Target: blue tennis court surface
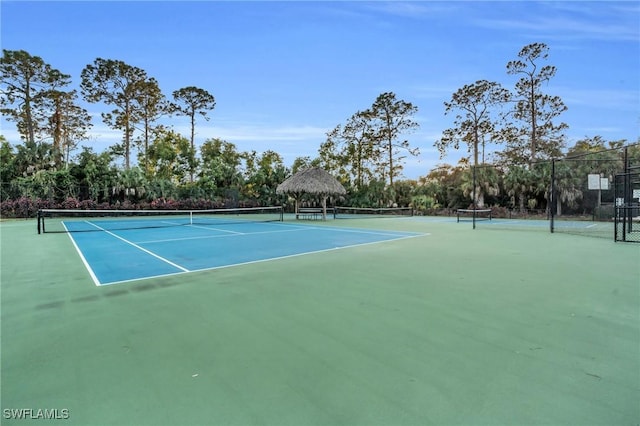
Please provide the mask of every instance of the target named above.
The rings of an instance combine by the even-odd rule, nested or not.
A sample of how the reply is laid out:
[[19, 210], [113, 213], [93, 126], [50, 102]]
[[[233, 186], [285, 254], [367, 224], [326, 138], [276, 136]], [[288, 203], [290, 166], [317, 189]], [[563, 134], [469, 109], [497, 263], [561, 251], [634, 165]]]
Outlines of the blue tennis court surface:
[[[342, 248], [421, 236], [426, 234], [405, 232], [306, 225], [277, 222], [171, 226], [158, 228], [107, 230], [95, 225], [95, 232], [70, 232], [73, 243], [96, 285], [105, 285], [175, 274], [206, 270]], [[71, 231], [78, 222], [71, 222], [64, 225]], [[83, 225], [86, 231], [87, 221]]]

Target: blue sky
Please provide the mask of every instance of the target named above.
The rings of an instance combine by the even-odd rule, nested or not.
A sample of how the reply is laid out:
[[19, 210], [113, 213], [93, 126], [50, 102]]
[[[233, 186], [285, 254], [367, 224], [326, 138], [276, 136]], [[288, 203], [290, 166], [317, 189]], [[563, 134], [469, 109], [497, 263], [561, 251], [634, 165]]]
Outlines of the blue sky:
[[[98, 57], [120, 60], [145, 70], [150, 77], [155, 77], [166, 96], [185, 86], [201, 87], [215, 96], [217, 105], [208, 122], [200, 119], [196, 128], [196, 144], [215, 136], [236, 144], [239, 150], [277, 151], [289, 167], [297, 156], [315, 157], [327, 131], [344, 122], [355, 112], [368, 108], [379, 94], [389, 91], [418, 107], [419, 130], [405, 136], [413, 147], [420, 147], [420, 157], [406, 159], [404, 177], [421, 177], [439, 163], [455, 164], [466, 151], [465, 147], [441, 160], [433, 145], [445, 129], [452, 126], [453, 117], [444, 115], [444, 104], [456, 90], [479, 79], [495, 81], [512, 90], [517, 77], [506, 74], [506, 66], [527, 43], [544, 42], [550, 47], [548, 64], [557, 66], [557, 75], [544, 89], [546, 93], [560, 96], [569, 108], [560, 118], [570, 126], [567, 132], [569, 146], [581, 138], [599, 135], [606, 140], [626, 139], [634, 143], [640, 135], [640, 2], [565, 1], [544, 2], [522, 1], [375, 2], [355, 1], [266, 1], [248, 2], [242, 1], [40, 2], [3, 0], [0, 4], [2, 49], [25, 50], [73, 77], [74, 87], [79, 87], [81, 70]], [[122, 133], [107, 128], [98, 116], [105, 107], [100, 104], [82, 104], [94, 117], [91, 141], [81, 143], [100, 151], [120, 140]], [[2, 120], [0, 132], [12, 142], [20, 142], [13, 124]], [[174, 128], [188, 137], [188, 123], [183, 117], [171, 118]]]

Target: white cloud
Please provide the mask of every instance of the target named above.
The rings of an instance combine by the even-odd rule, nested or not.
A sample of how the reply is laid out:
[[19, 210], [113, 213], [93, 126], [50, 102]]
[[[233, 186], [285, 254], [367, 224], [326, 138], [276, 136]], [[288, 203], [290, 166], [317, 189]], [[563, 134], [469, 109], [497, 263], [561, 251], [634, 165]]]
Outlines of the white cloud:
[[460, 6], [453, 2], [417, 2], [413, 1], [409, 2], [397, 1], [391, 1], [389, 2], [379, 2], [367, 3], [369, 9], [388, 14], [397, 16], [414, 18], [431, 17], [435, 15], [444, 13], [448, 14], [456, 12], [460, 10]]
[[278, 142], [295, 141], [300, 141], [312, 139], [317, 139], [319, 143], [325, 140], [325, 134], [329, 129], [306, 125], [298, 126], [279, 126], [273, 127], [252, 124], [248, 125], [244, 125], [226, 126], [224, 125], [202, 129], [197, 133], [207, 137], [218, 137], [232, 142], [236, 141], [249, 142], [267, 142], [274, 141]]
[[[213, 125], [205, 122], [204, 124], [196, 125], [196, 145], [200, 146], [206, 139], [218, 138], [234, 144], [239, 151], [249, 151], [254, 150], [259, 153], [269, 150], [275, 151], [282, 155], [285, 160], [285, 164], [292, 162], [297, 156], [315, 156], [320, 145], [326, 138], [326, 132], [330, 129], [306, 125], [289, 125], [273, 126], [232, 122]], [[83, 141], [80, 145], [93, 147], [95, 152], [101, 152], [113, 144], [122, 142], [122, 132], [111, 129], [102, 124], [96, 124], [91, 132], [89, 141]], [[185, 137], [190, 138], [191, 126], [184, 125], [177, 125], [172, 128]]]
[[559, 16], [531, 16], [530, 18], [512, 19], [500, 19], [486, 18], [475, 20], [476, 25], [493, 29], [516, 30], [520, 33], [528, 31], [534, 36], [538, 37], [542, 36], [548, 39], [561, 40], [576, 40], [637, 41], [639, 33], [637, 25], [625, 25], [621, 22], [609, 22], [581, 20], [573, 17]]

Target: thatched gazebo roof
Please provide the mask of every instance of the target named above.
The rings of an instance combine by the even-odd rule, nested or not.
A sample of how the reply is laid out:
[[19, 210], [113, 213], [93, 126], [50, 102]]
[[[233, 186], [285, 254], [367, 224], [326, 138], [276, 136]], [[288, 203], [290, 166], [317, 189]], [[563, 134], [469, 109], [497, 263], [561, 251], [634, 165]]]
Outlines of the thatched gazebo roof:
[[342, 195], [346, 194], [346, 190], [337, 179], [323, 169], [317, 167], [313, 167], [298, 172], [281, 183], [276, 189], [276, 193], [281, 194], [290, 194], [297, 196], [307, 193], [314, 195], [326, 196], [331, 195]]
[[298, 199], [304, 194], [309, 194], [318, 196], [322, 198], [322, 219], [326, 220], [326, 200], [329, 195], [342, 195], [346, 194], [346, 190], [339, 181], [326, 171], [320, 168], [314, 167], [297, 172], [276, 187], [276, 194], [288, 194], [293, 196], [295, 200], [295, 208], [296, 218], [298, 218]]

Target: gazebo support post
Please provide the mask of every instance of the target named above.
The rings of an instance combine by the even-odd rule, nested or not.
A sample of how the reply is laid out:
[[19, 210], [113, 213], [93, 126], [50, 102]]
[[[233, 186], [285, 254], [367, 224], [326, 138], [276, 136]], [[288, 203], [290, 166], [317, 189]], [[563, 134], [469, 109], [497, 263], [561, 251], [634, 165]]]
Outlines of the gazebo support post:
[[323, 196], [322, 206], [323, 208], [323, 221], [326, 221], [326, 202], [327, 196]]

